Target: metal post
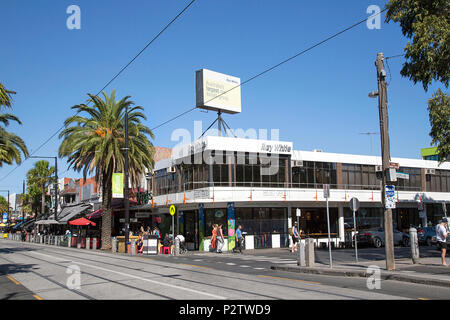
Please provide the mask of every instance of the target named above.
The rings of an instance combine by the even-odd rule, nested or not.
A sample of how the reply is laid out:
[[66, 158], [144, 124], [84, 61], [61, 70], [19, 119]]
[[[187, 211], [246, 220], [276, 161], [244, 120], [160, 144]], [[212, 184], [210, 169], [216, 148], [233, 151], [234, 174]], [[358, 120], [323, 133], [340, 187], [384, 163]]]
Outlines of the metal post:
[[386, 209], [385, 200], [385, 188], [387, 180], [386, 177], [386, 172], [389, 168], [390, 156], [390, 147], [388, 129], [387, 98], [387, 89], [385, 80], [386, 76], [386, 72], [384, 66], [384, 57], [383, 53], [378, 53], [376, 62], [375, 64], [377, 68], [378, 96], [379, 108], [380, 132], [381, 140], [382, 162], [382, 204], [384, 212], [385, 242], [386, 266], [386, 270], [394, 270], [395, 268], [393, 234], [392, 213], [392, 209]]
[[[172, 215], [172, 239], [174, 244], [175, 244], [174, 229], [174, 215]], [[172, 251], [172, 255], [174, 254]]]
[[124, 175], [124, 198], [125, 220], [125, 253], [127, 253], [128, 247], [127, 245], [129, 241], [129, 189], [128, 191], [129, 173], [128, 144], [129, 144], [128, 137], [128, 104], [126, 107], [124, 126], [125, 134], [125, 152]]
[[54, 213], [55, 221], [58, 221], [57, 213], [58, 211], [58, 185], [57, 162], [57, 157], [55, 157], [55, 192], [55, 211]]
[[356, 216], [355, 210], [353, 210], [353, 215], [354, 227], [355, 237], [354, 235], [355, 243], [355, 249], [356, 263], [358, 263], [358, 259], [357, 242], [357, 232], [356, 223], [356, 219], [355, 214]]
[[413, 263], [414, 264], [420, 263], [419, 262], [419, 249], [417, 233], [417, 229], [416, 229], [412, 227], [409, 230], [410, 239], [411, 255]]
[[330, 268], [332, 268], [332, 260], [331, 247], [330, 230], [329, 212], [328, 196], [326, 199], [327, 212], [327, 216], [328, 232], [328, 240], [329, 254], [330, 264]]

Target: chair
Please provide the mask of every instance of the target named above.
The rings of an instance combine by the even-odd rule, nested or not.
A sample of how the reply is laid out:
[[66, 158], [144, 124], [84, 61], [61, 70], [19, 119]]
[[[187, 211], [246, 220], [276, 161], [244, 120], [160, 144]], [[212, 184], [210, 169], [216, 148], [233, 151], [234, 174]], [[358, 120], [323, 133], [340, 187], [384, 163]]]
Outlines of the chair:
[[171, 248], [168, 246], [162, 246], [160, 249], [160, 253], [163, 254], [170, 254], [171, 252]]

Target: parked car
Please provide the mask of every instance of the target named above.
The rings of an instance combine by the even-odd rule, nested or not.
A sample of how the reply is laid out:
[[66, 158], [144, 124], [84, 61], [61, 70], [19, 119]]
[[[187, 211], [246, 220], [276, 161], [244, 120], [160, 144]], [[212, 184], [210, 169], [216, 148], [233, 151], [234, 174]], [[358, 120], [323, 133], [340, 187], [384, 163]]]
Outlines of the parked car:
[[[384, 246], [385, 242], [385, 237], [384, 228], [379, 228], [358, 232], [357, 236], [358, 245], [364, 245], [373, 246], [377, 248]], [[409, 246], [409, 235], [405, 233], [401, 232], [397, 230], [393, 230], [394, 245], [398, 245]]]
[[436, 232], [435, 227], [424, 227], [420, 228], [417, 228], [417, 231], [419, 244], [426, 244], [427, 246], [431, 246], [432, 244], [432, 238], [436, 236]]

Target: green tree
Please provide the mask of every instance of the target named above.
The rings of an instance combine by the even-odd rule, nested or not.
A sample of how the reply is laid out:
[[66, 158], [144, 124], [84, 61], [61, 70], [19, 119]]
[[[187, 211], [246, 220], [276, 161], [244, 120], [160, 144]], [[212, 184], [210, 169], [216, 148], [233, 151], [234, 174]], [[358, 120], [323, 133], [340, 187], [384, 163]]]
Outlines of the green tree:
[[8, 212], [8, 202], [6, 198], [2, 196], [0, 196], [0, 213]]
[[[412, 40], [404, 48], [406, 60], [401, 71], [402, 76], [407, 77], [415, 83], [421, 82], [426, 92], [433, 81], [440, 82], [448, 89], [450, 74], [450, 0], [390, 0], [386, 5], [387, 10], [386, 22], [394, 21], [400, 24], [403, 35]], [[432, 144], [438, 145], [440, 162], [448, 160], [450, 145], [449, 146], [448, 116], [450, 107], [448, 103], [449, 99], [447, 94], [438, 89], [428, 103], [429, 116], [431, 127]]]
[[[3, 163], [12, 164], [14, 161], [18, 164], [20, 164], [22, 160], [22, 153], [26, 158], [29, 154], [27, 148], [24, 142], [21, 138], [5, 129], [11, 121], [17, 122], [18, 124], [22, 124], [19, 119], [15, 116], [11, 114], [7, 113], [0, 113], [0, 168]], [[10, 94], [14, 92], [7, 91], [0, 82], [0, 108], [11, 108], [12, 100]]]
[[45, 213], [46, 195], [46, 189], [50, 183], [54, 182], [54, 175], [55, 169], [52, 165], [50, 168], [49, 162], [45, 160], [40, 160], [35, 163], [34, 167], [27, 172], [27, 184], [32, 186], [31, 190], [35, 191], [39, 187], [41, 194], [41, 215]]
[[[132, 188], [139, 185], [146, 168], [150, 170], [153, 166], [154, 147], [148, 138], [154, 138], [152, 131], [141, 123], [141, 119], [147, 120], [143, 112], [144, 108], [140, 106], [134, 106], [134, 102], [130, 101], [129, 95], [116, 102], [114, 89], [109, 97], [104, 91], [103, 98], [89, 94], [88, 103], [93, 102], [93, 107], [83, 104], [72, 106], [78, 113], [65, 121], [65, 129], [60, 133], [60, 138], [64, 138], [59, 149], [59, 156], [68, 158], [69, 167], [79, 172], [83, 171], [83, 179], [94, 172], [96, 181], [101, 182], [103, 215], [102, 220], [102, 249], [107, 250], [111, 248], [111, 229], [112, 175], [116, 172], [123, 172], [124, 166], [124, 128], [126, 107], [128, 107], [129, 153], [129, 174]], [[85, 112], [86, 116], [78, 115]]]

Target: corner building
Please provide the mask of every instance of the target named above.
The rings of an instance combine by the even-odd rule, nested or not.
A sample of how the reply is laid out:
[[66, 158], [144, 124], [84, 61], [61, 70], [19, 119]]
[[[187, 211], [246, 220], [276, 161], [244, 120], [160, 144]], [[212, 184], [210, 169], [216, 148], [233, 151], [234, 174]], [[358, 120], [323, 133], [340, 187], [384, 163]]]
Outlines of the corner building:
[[[156, 162], [149, 187], [154, 197], [152, 203], [144, 205], [139, 210], [150, 211], [154, 214], [168, 214], [168, 206], [174, 204], [177, 208], [175, 231], [184, 235], [189, 249], [194, 250], [209, 250], [212, 224], [222, 224], [226, 241], [224, 247], [229, 250], [234, 247], [234, 229], [240, 224], [246, 234], [246, 249], [286, 247], [290, 245], [288, 230], [296, 219], [296, 208], [301, 210], [300, 227], [307, 236], [315, 238], [317, 246], [325, 246], [328, 240], [327, 229], [326, 200], [323, 194], [323, 184], [329, 184], [330, 190], [329, 206], [332, 246], [342, 246], [346, 240], [346, 229], [353, 228], [353, 214], [349, 207], [349, 200], [354, 197], [360, 201], [360, 208], [357, 213], [357, 229], [361, 230], [380, 227], [384, 227], [381, 199], [381, 157], [294, 150], [292, 142], [259, 140], [212, 136], [207, 136], [191, 143], [174, 148], [170, 158]], [[439, 165], [437, 161], [401, 158], [392, 158], [391, 162], [399, 163], [399, 178], [394, 184], [396, 188], [396, 207], [393, 211], [394, 229], [406, 232], [411, 225], [435, 225], [444, 215], [444, 207], [450, 203], [450, 162]]]

